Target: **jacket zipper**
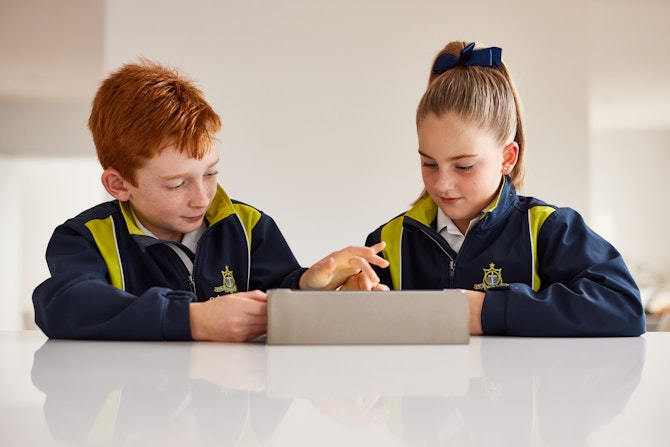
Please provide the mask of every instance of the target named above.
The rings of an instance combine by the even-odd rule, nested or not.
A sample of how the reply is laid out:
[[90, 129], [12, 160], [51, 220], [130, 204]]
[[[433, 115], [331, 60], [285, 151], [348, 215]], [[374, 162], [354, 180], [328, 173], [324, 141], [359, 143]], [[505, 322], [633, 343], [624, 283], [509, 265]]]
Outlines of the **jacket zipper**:
[[434, 237], [425, 230], [421, 229], [421, 231], [435, 243], [444, 253], [449, 259], [449, 288], [453, 287], [456, 264], [455, 260]]
[[196, 293], [196, 286], [195, 281], [192, 275], [190, 273], [187, 277], [187, 279], [190, 289], [191, 292]]

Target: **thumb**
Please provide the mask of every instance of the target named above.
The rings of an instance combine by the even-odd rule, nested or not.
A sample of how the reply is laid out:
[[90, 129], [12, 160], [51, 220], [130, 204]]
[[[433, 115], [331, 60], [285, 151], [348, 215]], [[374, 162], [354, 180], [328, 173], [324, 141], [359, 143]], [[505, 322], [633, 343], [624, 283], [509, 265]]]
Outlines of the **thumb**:
[[315, 289], [321, 289], [327, 286], [336, 268], [336, 260], [331, 256], [330, 256], [321, 260], [315, 264], [304, 273], [300, 280], [300, 288]]

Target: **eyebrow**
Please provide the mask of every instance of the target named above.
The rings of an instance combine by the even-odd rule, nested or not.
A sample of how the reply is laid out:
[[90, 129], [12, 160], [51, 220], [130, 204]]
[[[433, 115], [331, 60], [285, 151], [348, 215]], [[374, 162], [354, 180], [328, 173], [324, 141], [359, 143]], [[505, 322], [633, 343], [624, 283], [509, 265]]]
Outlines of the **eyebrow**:
[[[476, 154], [463, 154], [465, 155], [460, 155], [449, 158], [450, 161], [454, 161], [466, 158], [478, 157], [477, 156]], [[418, 153], [422, 156], [430, 159], [434, 159], [433, 157], [424, 153], [420, 150], [418, 150]]]
[[[187, 173], [180, 173], [176, 174], [167, 176], [160, 176], [158, 177], [164, 180], [173, 180], [185, 177], [187, 177]], [[208, 170], [214, 167], [219, 163], [220, 159], [221, 158], [218, 158], [206, 168]]]

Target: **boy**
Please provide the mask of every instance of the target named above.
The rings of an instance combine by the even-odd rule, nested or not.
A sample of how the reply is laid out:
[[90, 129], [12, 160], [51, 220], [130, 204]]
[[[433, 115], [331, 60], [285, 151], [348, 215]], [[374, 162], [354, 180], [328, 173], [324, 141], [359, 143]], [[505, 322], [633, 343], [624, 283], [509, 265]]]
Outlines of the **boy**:
[[329, 255], [309, 269], [301, 268], [272, 218], [251, 206], [230, 199], [216, 181], [218, 157], [214, 137], [221, 127], [220, 119], [191, 81], [171, 69], [143, 59], [139, 63], [124, 65], [103, 82], [94, 99], [89, 124], [103, 172], [101, 180], [107, 192], [117, 200], [97, 205], [55, 229], [47, 249], [47, 261], [52, 276], [36, 288], [33, 294], [36, 324], [51, 338], [136, 340], [189, 340], [250, 341], [266, 332], [266, 290], [271, 288], [336, 289], [353, 274], [374, 285], [380, 281], [369, 263], [384, 267], [387, 262], [375, 254], [384, 247], [349, 247]]

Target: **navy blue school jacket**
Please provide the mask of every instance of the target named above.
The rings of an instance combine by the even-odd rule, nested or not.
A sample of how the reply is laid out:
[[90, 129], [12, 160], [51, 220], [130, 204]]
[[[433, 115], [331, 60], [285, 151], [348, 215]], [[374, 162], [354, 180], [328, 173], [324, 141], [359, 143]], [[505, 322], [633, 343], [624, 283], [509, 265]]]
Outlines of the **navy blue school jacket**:
[[280, 287], [296, 288], [302, 270], [278, 227], [270, 217], [253, 207], [230, 199], [220, 186], [205, 216], [208, 227], [200, 240], [195, 254], [181, 245], [193, 262], [193, 274], [190, 273], [171, 245], [177, 244], [147, 236], [136, 226], [128, 204], [112, 201], [98, 205], [67, 221], [55, 229], [47, 248], [46, 257], [51, 276], [34, 290], [33, 299], [36, 323], [49, 338], [132, 340], [191, 340], [189, 306], [192, 301], [203, 301], [215, 296], [242, 291]]
[[484, 334], [528, 336], [637, 336], [645, 333], [645, 317], [639, 290], [620, 254], [612, 245], [589, 228], [576, 210], [549, 205], [535, 198], [518, 196], [508, 177], [504, 177], [497, 197], [491, 207], [482, 213], [477, 224], [469, 230], [458, 255], [436, 229], [437, 206], [427, 194], [410, 209], [381, 226], [369, 235], [366, 242], [368, 246], [384, 240], [387, 245], [381, 255], [391, 263], [388, 269], [376, 269], [382, 281], [392, 289], [436, 289], [459, 288], [485, 292], [481, 321]]

